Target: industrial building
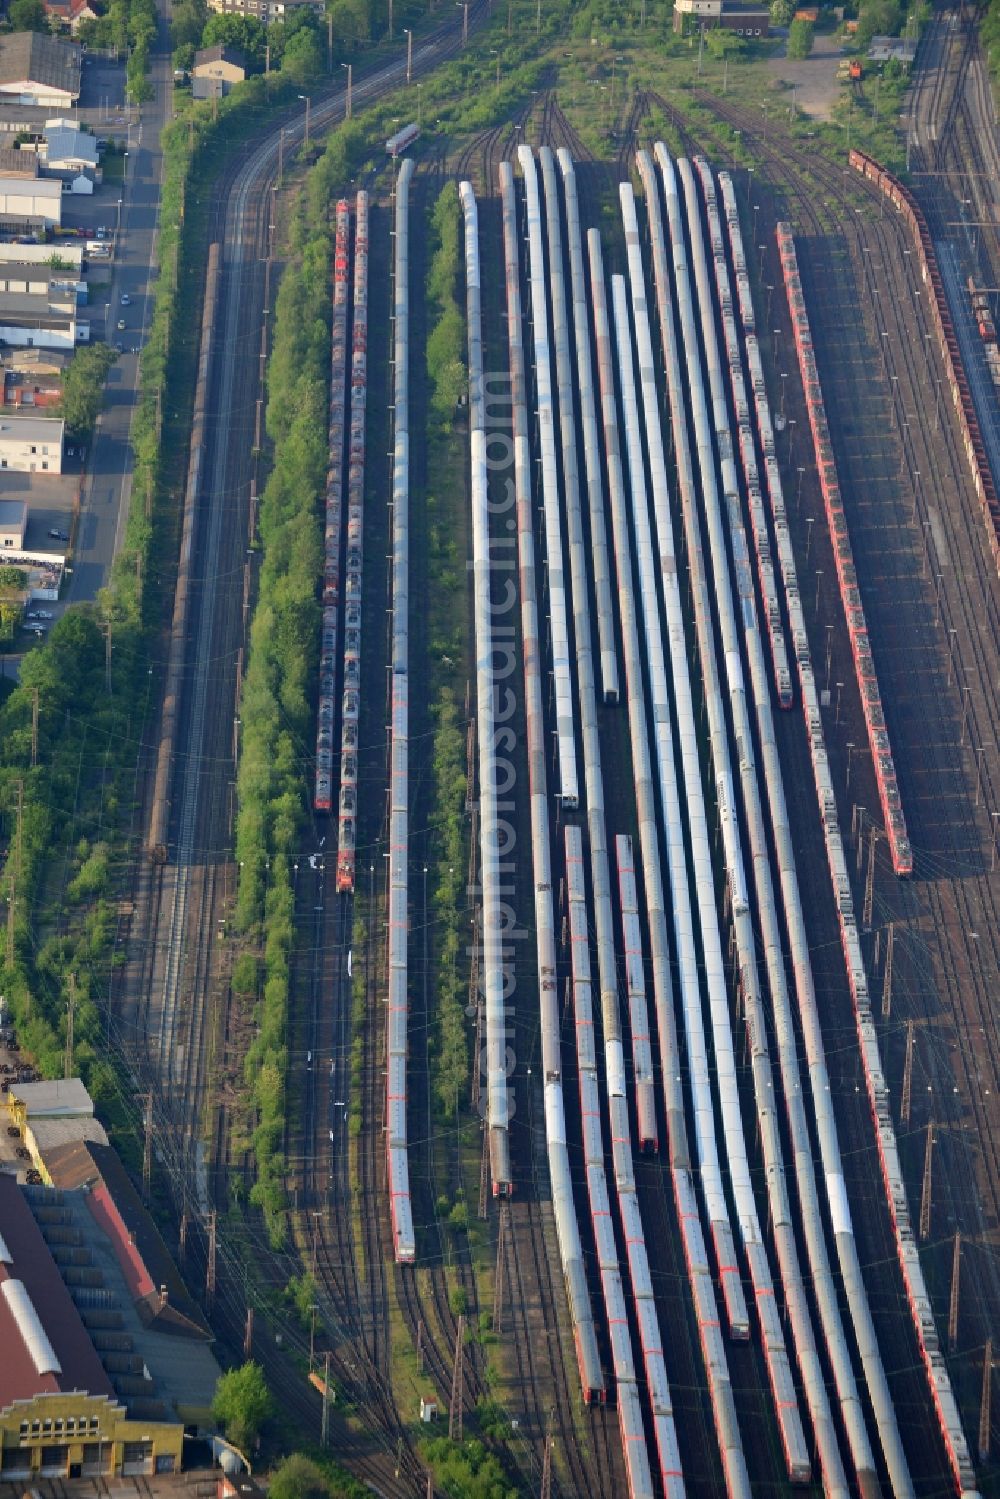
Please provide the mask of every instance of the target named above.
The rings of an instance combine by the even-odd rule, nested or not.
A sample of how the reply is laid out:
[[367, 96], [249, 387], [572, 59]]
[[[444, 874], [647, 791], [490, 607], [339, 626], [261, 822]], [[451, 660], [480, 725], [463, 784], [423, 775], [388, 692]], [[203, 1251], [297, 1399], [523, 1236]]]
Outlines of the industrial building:
[[64, 424], [61, 418], [43, 417], [17, 414], [0, 416], [0, 470], [7, 469], [19, 472], [48, 472], [59, 475], [62, 471]]
[[726, 3], [726, 0], [675, 0], [673, 11], [673, 26], [675, 31], [683, 31], [687, 18], [691, 18], [696, 25], [703, 28], [720, 27], [749, 38], [759, 38], [768, 35], [770, 21], [769, 8], [763, 4]]
[[16, 32], [0, 38], [0, 101], [50, 108], [68, 108], [80, 98], [82, 50], [78, 44], [30, 31]]
[[56, 1255], [69, 1268], [74, 1237], [53, 1198], [42, 1189], [21, 1189], [13, 1177], [0, 1175], [0, 1422], [0, 1482], [23, 1482], [44, 1477], [77, 1477], [101, 1474], [143, 1474], [178, 1471], [182, 1464], [184, 1424], [167, 1410], [132, 1410], [115, 1386], [126, 1381], [113, 1379], [97, 1348], [103, 1342], [106, 1360], [114, 1368], [126, 1361], [109, 1356], [110, 1343], [122, 1341], [87, 1329], [84, 1318], [96, 1300], [78, 1280], [74, 1295], [64, 1281]]
[[[13, 175], [8, 171], [0, 170], [0, 223], [11, 229], [26, 225], [37, 225], [45, 229], [57, 228], [61, 223], [62, 182], [55, 178], [42, 178], [21, 173]], [[31, 158], [29, 153], [17, 152], [9, 154]]]
[[0, 343], [20, 347], [55, 350], [72, 353], [77, 344], [90, 341], [90, 322], [78, 319], [75, 296], [59, 293], [47, 296], [35, 295], [0, 294]]

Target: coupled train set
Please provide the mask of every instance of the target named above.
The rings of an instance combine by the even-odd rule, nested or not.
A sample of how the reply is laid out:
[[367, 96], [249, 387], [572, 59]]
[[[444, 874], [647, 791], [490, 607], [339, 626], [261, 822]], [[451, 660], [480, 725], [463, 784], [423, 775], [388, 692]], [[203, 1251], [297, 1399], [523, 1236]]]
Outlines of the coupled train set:
[[[626, 273], [606, 277], [599, 231], [583, 231], [573, 158], [524, 146], [499, 168], [512, 476], [510, 517], [503, 522], [491, 473], [483, 352], [481, 233], [475, 190], [463, 181], [477, 766], [485, 1127], [493, 1196], [515, 1191], [507, 1020], [509, 891], [503, 867], [500, 706], [517, 691], [525, 727], [531, 884], [512, 899], [533, 932], [547, 1175], [584, 1403], [616, 1404], [629, 1496], [685, 1493], [684, 1470], [634, 1157], [663, 1150], [726, 1493], [749, 1497], [754, 1490], [726, 1343], [758, 1340], [786, 1478], [795, 1485], [820, 1480], [827, 1495], [914, 1494], [914, 1483], [876, 1331], [849, 1202], [774, 716], [800, 705], [886, 1202], [908, 1308], [956, 1493], [974, 1495], [976, 1480], [915, 1243], [869, 992], [789, 526], [733, 179], [701, 159], [674, 161], [661, 144], [635, 158], [641, 192], [619, 188]], [[337, 890], [354, 888], [367, 335], [367, 196], [358, 194], [352, 284], [349, 204], [337, 204], [322, 650], [314, 807], [338, 815]], [[405, 1266], [417, 1258], [407, 1148], [409, 764], [409, 162], [394, 181], [393, 388], [386, 1146], [394, 1255]], [[854, 567], [790, 229], [780, 224], [777, 238], [826, 513], [895, 874], [914, 868]], [[628, 723], [625, 765], [635, 825], [613, 828], [601, 714], [620, 707]], [[500, 684], [500, 594], [519, 619], [516, 676]], [[732, 976], [748, 1064], [738, 1067]], [[765, 1168], [754, 1181], [749, 1111]], [[568, 1122], [567, 1096], [579, 1101], [579, 1125]]]

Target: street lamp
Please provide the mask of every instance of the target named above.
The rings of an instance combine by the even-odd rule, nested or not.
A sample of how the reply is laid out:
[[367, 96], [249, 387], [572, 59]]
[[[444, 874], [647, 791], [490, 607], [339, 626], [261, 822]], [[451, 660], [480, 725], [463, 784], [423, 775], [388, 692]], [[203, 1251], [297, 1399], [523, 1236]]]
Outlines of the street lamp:
[[311, 101], [310, 96], [299, 94], [297, 98], [305, 102], [306, 107], [305, 116], [305, 126], [304, 143], [307, 148], [310, 141], [310, 117]]
[[121, 220], [121, 214], [123, 203], [123, 199], [119, 198], [117, 201], [116, 234], [116, 241], [120, 234]]
[[407, 51], [406, 82], [408, 86], [411, 83], [412, 77], [412, 53], [413, 33], [411, 28], [405, 28], [404, 33], [407, 38]]
[[340, 66], [347, 71], [347, 86], [345, 110], [345, 119], [350, 119], [352, 116], [352, 75], [353, 71], [352, 64], [348, 63], [341, 63]]

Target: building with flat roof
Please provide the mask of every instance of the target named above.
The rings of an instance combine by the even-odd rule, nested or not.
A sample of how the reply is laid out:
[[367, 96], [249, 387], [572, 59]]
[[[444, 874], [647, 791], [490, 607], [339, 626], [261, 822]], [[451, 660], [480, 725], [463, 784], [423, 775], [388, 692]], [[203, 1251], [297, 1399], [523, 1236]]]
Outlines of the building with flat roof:
[[0, 415], [0, 470], [7, 469], [20, 472], [48, 472], [59, 475], [62, 471], [64, 423], [61, 418], [17, 414]]
[[[0, 214], [17, 223], [38, 221], [47, 228], [58, 227], [61, 223], [62, 182], [57, 179], [4, 174], [0, 173]], [[17, 152], [19, 156], [27, 153]]]
[[98, 1119], [90, 1117], [68, 1117], [44, 1118], [30, 1120], [24, 1130], [24, 1143], [31, 1152], [33, 1163], [40, 1172], [46, 1185], [55, 1185], [48, 1171], [46, 1164], [54, 1152], [71, 1147], [81, 1146], [85, 1143], [107, 1146], [109, 1142], [105, 1129]]
[[9, 260], [0, 262], [0, 295], [20, 295], [43, 296], [62, 309], [86, 299], [87, 286], [80, 268], [57, 269], [48, 264], [30, 261], [20, 262]]
[[[127, 1343], [104, 1317], [104, 1332], [86, 1327], [85, 1316], [93, 1319], [102, 1299], [80, 1271], [86, 1267], [86, 1251], [62, 1213], [61, 1194], [46, 1194], [46, 1189], [21, 1189], [13, 1177], [0, 1175], [0, 1402], [0, 1483], [117, 1474], [145, 1474], [179, 1471], [183, 1458], [183, 1424], [165, 1410], [143, 1409], [137, 1400], [132, 1410], [125, 1385], [146, 1383], [138, 1374], [118, 1373], [136, 1366], [125, 1351]], [[71, 1292], [59, 1263], [69, 1276], [74, 1263], [78, 1269]]]
[[52, 108], [68, 108], [79, 99], [81, 85], [82, 51], [78, 44], [30, 31], [12, 33], [0, 39], [0, 101]]
[[23, 548], [28, 516], [28, 503], [24, 500], [0, 500], [0, 548], [20, 552]]
[[71, 243], [64, 242], [57, 244], [45, 243], [18, 244], [0, 240], [0, 266], [8, 262], [24, 264], [52, 265], [56, 263], [63, 268], [81, 269], [85, 255], [85, 244], [78, 239]]
[[767, 36], [769, 27], [769, 11], [766, 5], [741, 4], [738, 0], [675, 0], [673, 11], [673, 29], [678, 32], [683, 31], [687, 17], [697, 27], [704, 28], [721, 27], [751, 38]]
[[0, 175], [11, 177], [33, 179], [38, 177], [39, 173], [37, 153], [33, 150], [23, 150], [19, 147], [0, 146]]
[[52, 289], [47, 296], [0, 293], [0, 345], [56, 350], [71, 353], [78, 344], [90, 341], [90, 322], [78, 317], [75, 293]]
[[81, 1078], [46, 1080], [30, 1083], [12, 1083], [8, 1095], [15, 1122], [21, 1126], [27, 1118], [94, 1116], [94, 1102]]

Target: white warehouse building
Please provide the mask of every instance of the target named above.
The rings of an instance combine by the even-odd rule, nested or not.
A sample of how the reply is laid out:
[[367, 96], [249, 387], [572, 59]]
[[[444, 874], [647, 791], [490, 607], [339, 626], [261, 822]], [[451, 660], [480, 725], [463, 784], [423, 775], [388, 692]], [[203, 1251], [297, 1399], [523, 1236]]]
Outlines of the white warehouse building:
[[64, 427], [62, 419], [4, 414], [0, 419], [0, 468], [21, 472], [41, 472], [61, 474]]
[[62, 182], [57, 178], [40, 178], [0, 175], [0, 214], [21, 221], [39, 219], [52, 228], [61, 224]]

